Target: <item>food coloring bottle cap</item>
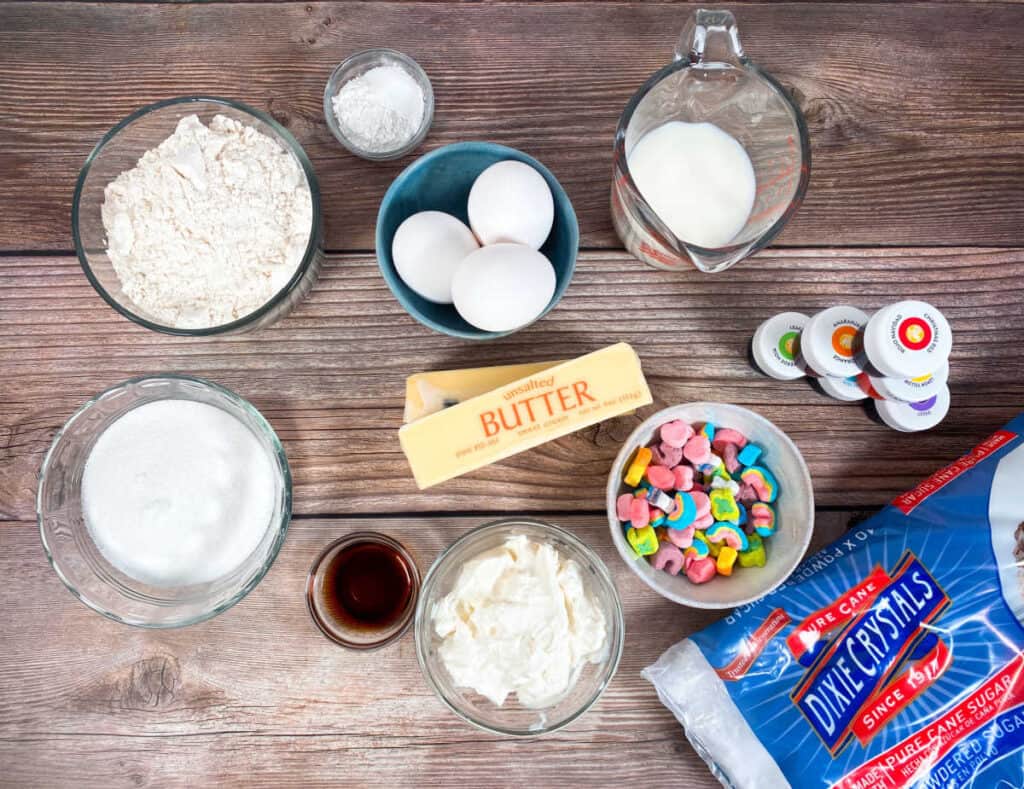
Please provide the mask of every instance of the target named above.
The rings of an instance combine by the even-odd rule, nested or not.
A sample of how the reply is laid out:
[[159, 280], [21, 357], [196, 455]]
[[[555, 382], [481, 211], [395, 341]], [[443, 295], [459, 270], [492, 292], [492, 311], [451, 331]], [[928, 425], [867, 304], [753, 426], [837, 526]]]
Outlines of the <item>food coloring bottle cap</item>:
[[881, 309], [873, 315], [864, 332], [864, 349], [871, 366], [884, 376], [903, 379], [919, 377], [937, 371], [948, 359], [952, 345], [952, 332], [947, 320], [939, 310], [926, 302], [909, 300], [900, 302]]
[[902, 432], [917, 432], [931, 429], [940, 423], [947, 415], [950, 405], [950, 393], [947, 385], [943, 384], [937, 393], [923, 402], [915, 403], [904, 403], [886, 400], [876, 402], [877, 411], [882, 420], [892, 429]]
[[940, 368], [933, 373], [913, 378], [904, 379], [883, 377], [867, 374], [873, 387], [884, 399], [907, 403], [921, 402], [938, 393], [948, 380], [949, 368], [948, 362], [944, 362]]
[[805, 367], [799, 357], [799, 342], [801, 334], [809, 319], [806, 315], [795, 312], [784, 312], [769, 319], [760, 325], [754, 335], [751, 349], [756, 366], [765, 374], [777, 380], [787, 381], [799, 379], [805, 375]]
[[845, 378], [836, 378], [824, 376], [817, 379], [817, 383], [823, 392], [834, 399], [846, 402], [854, 402], [866, 399], [870, 396], [859, 386], [856, 376]]
[[874, 400], [881, 400], [886, 399], [876, 388], [873, 384], [873, 380], [878, 380], [872, 378], [867, 371], [854, 377], [860, 389], [869, 397]]
[[864, 370], [866, 363], [863, 353], [863, 330], [868, 321], [868, 315], [855, 307], [843, 305], [823, 310], [810, 318], [801, 335], [800, 342], [801, 355], [810, 368], [821, 375], [837, 378], [847, 378], [857, 375]]

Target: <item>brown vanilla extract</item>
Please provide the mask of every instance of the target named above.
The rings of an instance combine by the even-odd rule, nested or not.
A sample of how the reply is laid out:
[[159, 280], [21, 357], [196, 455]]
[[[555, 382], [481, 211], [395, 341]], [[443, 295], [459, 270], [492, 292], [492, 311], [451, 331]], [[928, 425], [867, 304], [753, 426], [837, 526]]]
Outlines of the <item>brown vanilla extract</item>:
[[319, 590], [318, 607], [322, 613], [343, 627], [367, 630], [387, 629], [406, 613], [414, 587], [413, 575], [404, 558], [394, 547], [377, 542], [357, 542], [344, 547], [329, 559], [323, 570], [323, 580]]

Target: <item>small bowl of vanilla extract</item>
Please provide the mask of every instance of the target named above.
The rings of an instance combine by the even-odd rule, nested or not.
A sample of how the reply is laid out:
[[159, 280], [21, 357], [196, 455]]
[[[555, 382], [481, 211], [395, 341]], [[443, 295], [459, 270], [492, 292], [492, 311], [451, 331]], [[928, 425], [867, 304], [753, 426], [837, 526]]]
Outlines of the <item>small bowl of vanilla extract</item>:
[[358, 532], [344, 536], [327, 545], [312, 564], [307, 581], [306, 596], [307, 607], [315, 624], [327, 638], [344, 647], [360, 650], [378, 649], [398, 639], [413, 621], [420, 588], [420, 576], [414, 560], [400, 543], [385, 535], [372, 532]]

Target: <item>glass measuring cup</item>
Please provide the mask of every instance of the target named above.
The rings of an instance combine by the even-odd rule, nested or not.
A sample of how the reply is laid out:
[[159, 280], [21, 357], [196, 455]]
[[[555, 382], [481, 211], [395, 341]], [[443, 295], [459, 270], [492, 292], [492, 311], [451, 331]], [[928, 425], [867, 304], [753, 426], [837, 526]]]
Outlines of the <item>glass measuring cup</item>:
[[[705, 272], [721, 271], [767, 245], [796, 211], [805, 193], [810, 173], [810, 146], [805, 122], [798, 107], [775, 79], [752, 63], [744, 54], [735, 19], [729, 11], [699, 9], [692, 14], [681, 34], [675, 52], [675, 60], [651, 76], [626, 105], [616, 132], [611, 203], [614, 226], [628, 252], [656, 268], [676, 270], [690, 263]], [[672, 120], [713, 123], [741, 143], [753, 164], [757, 185], [754, 206], [743, 229], [725, 246], [707, 249], [676, 236], [656, 214], [638, 190], [628, 168], [628, 154], [648, 131]]]

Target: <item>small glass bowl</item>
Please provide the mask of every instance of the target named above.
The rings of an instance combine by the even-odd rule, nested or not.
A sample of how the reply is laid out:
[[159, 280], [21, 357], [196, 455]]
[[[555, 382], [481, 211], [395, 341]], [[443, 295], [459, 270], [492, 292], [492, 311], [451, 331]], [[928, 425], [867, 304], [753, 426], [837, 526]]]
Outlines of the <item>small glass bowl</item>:
[[[342, 646], [351, 649], [369, 651], [381, 648], [395, 641], [405, 633], [413, 619], [420, 591], [420, 576], [416, 563], [402, 544], [383, 534], [372, 532], [358, 532], [341, 537], [325, 547], [313, 562], [307, 578], [306, 591], [307, 608], [314, 623], [326, 638]], [[361, 628], [348, 626], [322, 609], [319, 599], [325, 579], [324, 572], [339, 553], [350, 546], [371, 543], [382, 545], [395, 551], [403, 563], [411, 581], [411, 588], [409, 600], [400, 616], [392, 623], [382, 628]]]
[[[350, 152], [362, 158], [373, 161], [385, 161], [400, 158], [418, 147], [426, 137], [432, 124], [434, 113], [434, 97], [431, 83], [424, 70], [413, 58], [395, 50], [384, 48], [373, 48], [353, 54], [334, 69], [325, 87], [323, 106], [326, 122], [334, 137]], [[333, 106], [333, 100], [345, 83], [379, 66], [398, 66], [413, 77], [423, 91], [424, 101], [424, 113], [419, 129], [407, 143], [399, 148], [387, 151], [369, 151], [360, 147], [347, 136], [339, 125]]]
[[[284, 541], [290, 520], [292, 497], [291, 475], [285, 452], [271, 426], [253, 405], [229, 390], [199, 378], [166, 374], [131, 379], [112, 387], [85, 403], [56, 435], [42, 465], [37, 496], [37, 518], [44, 550], [59, 578], [76, 597], [93, 610], [115, 621], [146, 628], [176, 628], [204, 621], [228, 609], [254, 589], [272, 565]], [[213, 405], [235, 417], [253, 433], [275, 468], [275, 509], [260, 543], [250, 556], [231, 573], [212, 582], [175, 587], [154, 587], [127, 576], [106, 560], [97, 548], [84, 521], [81, 503], [81, 485], [84, 466], [97, 439], [118, 418], [142, 404], [169, 399], [184, 399]]]
[[[600, 697], [616, 672], [623, 650], [624, 624], [621, 602], [613, 580], [605, 564], [587, 545], [563, 529], [533, 519], [505, 519], [478, 527], [458, 539], [437, 558], [423, 582], [414, 627], [417, 655], [421, 669], [428, 684], [445, 704], [461, 718], [480, 729], [496, 734], [525, 737], [543, 735], [565, 727], [589, 710]], [[441, 641], [434, 632], [432, 620], [435, 606], [454, 586], [465, 562], [485, 551], [501, 546], [510, 536], [524, 535], [537, 542], [549, 544], [565, 557], [579, 563], [590, 593], [595, 596], [604, 614], [608, 629], [605, 655], [600, 663], [586, 665], [569, 693], [554, 705], [541, 709], [523, 707], [513, 694], [500, 707], [471, 689], [455, 686], [437, 651]]]
[[[312, 165], [301, 146], [289, 132], [268, 115], [241, 103], [216, 97], [186, 96], [158, 102], [137, 110], [112, 128], [93, 149], [82, 168], [74, 192], [72, 208], [72, 230], [77, 256], [89, 281], [104, 300], [121, 315], [150, 330], [181, 336], [203, 336], [239, 333], [270, 325], [285, 315], [309, 293], [318, 276], [322, 263], [322, 224], [319, 187]], [[301, 261], [290, 279], [271, 299], [251, 313], [231, 322], [214, 327], [182, 328], [165, 325], [124, 294], [120, 280], [107, 255], [107, 239], [101, 216], [105, 187], [121, 173], [134, 167], [143, 154], [172, 135], [181, 118], [194, 114], [208, 125], [215, 115], [224, 115], [256, 129], [274, 140], [295, 158], [305, 175], [312, 199], [312, 218], [308, 242]]]

